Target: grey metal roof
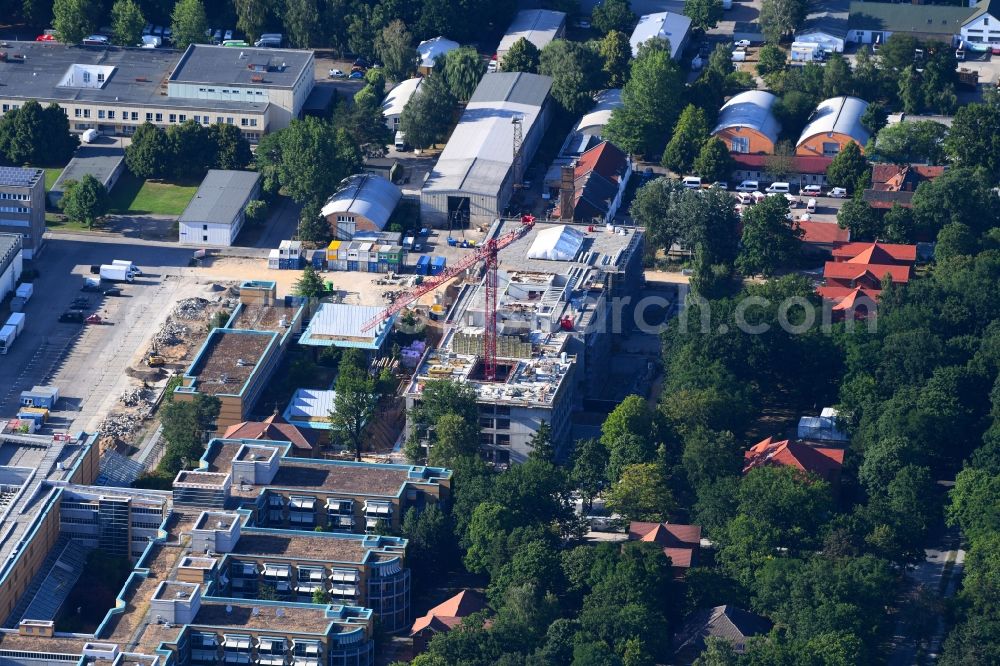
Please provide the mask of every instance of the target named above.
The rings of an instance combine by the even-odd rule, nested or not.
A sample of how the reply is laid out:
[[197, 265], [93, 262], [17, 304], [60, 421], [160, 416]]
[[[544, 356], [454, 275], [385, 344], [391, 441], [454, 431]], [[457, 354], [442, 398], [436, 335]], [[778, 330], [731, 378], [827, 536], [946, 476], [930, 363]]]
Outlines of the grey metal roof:
[[513, 72], [488, 74], [484, 76], [422, 189], [427, 193], [456, 191], [493, 196], [497, 194], [512, 165], [513, 117], [521, 117], [523, 136], [528, 136], [546, 98], [552, 82], [551, 78], [534, 74]]
[[401, 114], [405, 106], [415, 93], [416, 94], [423, 82], [423, 77], [415, 77], [401, 82], [391, 89], [383, 101], [382, 106], [382, 112], [384, 116], [395, 116]]
[[861, 118], [868, 106], [868, 102], [856, 97], [845, 96], [827, 99], [820, 103], [817, 107], [796, 144], [800, 145], [809, 138], [821, 134], [836, 133], [849, 136], [862, 146], [866, 145], [870, 135], [869, 131], [861, 124]]
[[[22, 54], [26, 59], [22, 62], [10, 61], [0, 63], [0, 89], [6, 98], [35, 99], [45, 102], [97, 102], [118, 103], [142, 106], [219, 110], [250, 110], [261, 111], [267, 108], [267, 102], [224, 101], [168, 97], [161, 94], [165, 90], [162, 85], [170, 75], [181, 56], [177, 50], [106, 47], [76, 46], [38, 42], [10, 42], [6, 51], [11, 54]], [[58, 84], [71, 66], [76, 64], [109, 66], [116, 68], [102, 88], [63, 87]], [[214, 83], [231, 83], [219, 76]], [[230, 53], [238, 49], [226, 48]]]
[[731, 98], [720, 110], [716, 127], [712, 131], [713, 135], [725, 129], [736, 127], [748, 127], [766, 136], [773, 142], [777, 142], [781, 127], [771, 110], [777, 98], [772, 94], [765, 91], [752, 90], [741, 93]]
[[659, 38], [668, 40], [671, 48], [671, 57], [676, 60], [681, 54], [681, 49], [691, 26], [691, 19], [681, 14], [670, 12], [660, 12], [641, 16], [630, 38], [630, 43], [633, 57], [637, 57], [639, 45], [652, 38]]
[[[292, 88], [301, 75], [313, 63], [313, 52], [306, 50], [260, 48], [238, 48], [199, 44], [191, 44], [182, 56], [170, 77], [170, 82], [213, 83], [224, 83], [269, 88]], [[259, 75], [264, 80], [256, 80]]]
[[380, 230], [384, 229], [402, 196], [401, 190], [382, 176], [365, 173], [352, 175], [344, 181], [341, 188], [327, 200], [321, 211], [321, 215], [325, 217], [338, 213], [349, 212], [370, 219]]
[[13, 253], [22, 247], [23, 243], [22, 239], [19, 235], [0, 233], [0, 261], [4, 261], [0, 265], [0, 273], [6, 270], [12, 260]]
[[519, 10], [497, 48], [498, 54], [507, 51], [522, 36], [541, 50], [552, 41], [565, 23], [566, 14], [562, 12], [542, 9]]
[[192, 200], [179, 218], [179, 222], [192, 223], [220, 223], [231, 224], [246, 203], [260, 176], [258, 172], [228, 170], [209, 170]]
[[106, 186], [113, 175], [121, 166], [124, 159], [124, 149], [114, 146], [85, 146], [80, 147], [74, 156], [62, 172], [52, 187], [50, 193], [62, 193], [65, 189], [65, 183], [71, 180], [80, 181], [84, 176], [89, 174]]
[[817, 0], [810, 7], [810, 11], [803, 22], [796, 31], [796, 35], [821, 32], [844, 39], [848, 33], [849, 0]]
[[0, 186], [25, 187], [31, 187], [42, 177], [43, 173], [42, 169], [14, 167], [0, 167]]

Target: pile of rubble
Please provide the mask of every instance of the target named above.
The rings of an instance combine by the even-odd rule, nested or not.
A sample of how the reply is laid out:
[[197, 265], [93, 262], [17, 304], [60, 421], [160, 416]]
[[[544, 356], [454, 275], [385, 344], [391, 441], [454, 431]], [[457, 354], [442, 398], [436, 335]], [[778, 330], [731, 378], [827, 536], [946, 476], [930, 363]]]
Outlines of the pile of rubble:
[[127, 407], [142, 407], [148, 410], [149, 406], [151, 405], [152, 399], [151, 391], [144, 387], [128, 389], [120, 396], [119, 401]]
[[184, 320], [198, 319], [202, 317], [204, 312], [210, 301], [206, 299], [198, 297], [193, 297], [179, 301], [172, 313], [170, 318], [174, 318]]
[[106, 450], [119, 444], [128, 442], [135, 432], [139, 422], [133, 414], [119, 413], [111, 413], [102, 421], [98, 427], [101, 439], [102, 450]]
[[190, 328], [169, 318], [154, 336], [154, 343], [156, 347], [167, 347], [179, 344], [185, 341], [190, 333]]

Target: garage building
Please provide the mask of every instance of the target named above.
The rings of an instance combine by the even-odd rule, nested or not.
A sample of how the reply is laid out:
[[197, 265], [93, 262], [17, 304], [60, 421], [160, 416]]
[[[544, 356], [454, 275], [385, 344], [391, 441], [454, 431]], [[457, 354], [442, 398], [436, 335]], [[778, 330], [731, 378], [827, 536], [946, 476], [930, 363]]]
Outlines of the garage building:
[[551, 112], [548, 95], [552, 82], [551, 77], [519, 72], [484, 75], [421, 192], [421, 214], [424, 225], [443, 227], [450, 223], [456, 227], [491, 223], [503, 212], [512, 195], [515, 181], [513, 149], [517, 127], [522, 137], [519, 153], [521, 172], [531, 161], [550, 120]]
[[195, 195], [179, 219], [179, 242], [202, 245], [230, 246], [236, 239], [244, 223], [246, 204], [260, 196], [260, 174], [255, 172], [231, 170], [209, 170]]
[[498, 45], [496, 53], [498, 61], [502, 61], [503, 57], [513, 44], [523, 37], [541, 50], [554, 40], [565, 37], [566, 27], [566, 14], [562, 12], [542, 9], [532, 9], [518, 12]]

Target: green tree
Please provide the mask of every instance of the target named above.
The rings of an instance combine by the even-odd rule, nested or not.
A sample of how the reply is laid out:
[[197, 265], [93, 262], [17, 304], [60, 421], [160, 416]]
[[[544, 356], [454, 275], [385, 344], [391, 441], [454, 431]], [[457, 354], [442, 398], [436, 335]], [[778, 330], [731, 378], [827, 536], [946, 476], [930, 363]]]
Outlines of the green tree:
[[267, 202], [257, 199], [249, 200], [245, 207], [244, 212], [246, 223], [251, 226], [258, 226], [263, 224], [267, 218], [268, 212]]
[[431, 504], [421, 511], [411, 507], [404, 516], [401, 528], [402, 536], [407, 539], [407, 564], [413, 573], [414, 581], [421, 585], [430, 585], [429, 581], [438, 580], [454, 566], [456, 557], [455, 540], [450, 518], [437, 504]]
[[610, 31], [597, 43], [597, 50], [603, 62], [603, 71], [606, 77], [607, 86], [614, 88], [621, 88], [627, 80], [631, 58], [631, 46], [628, 38], [624, 33], [617, 31]]
[[64, 193], [59, 203], [64, 213], [71, 221], [86, 224], [88, 228], [92, 228], [96, 222], [108, 212], [110, 205], [109, 195], [104, 185], [91, 174], [86, 174], [80, 181], [70, 180], [65, 184]]
[[788, 69], [787, 55], [785, 51], [775, 44], [770, 43], [761, 47], [758, 56], [758, 61], [756, 68], [758, 75], [762, 77], [766, 77], [772, 74], [784, 72]]
[[922, 163], [941, 164], [944, 158], [944, 140], [948, 133], [948, 127], [934, 121], [903, 122], [884, 127], [878, 133], [875, 142], [875, 151], [879, 160], [899, 164]]
[[265, 0], [233, 0], [237, 18], [237, 28], [245, 33], [248, 41], [252, 42], [260, 36], [266, 24], [269, 10], [269, 3]]
[[420, 90], [409, 99], [401, 114], [399, 130], [406, 134], [407, 141], [412, 145], [419, 148], [425, 148], [445, 140], [452, 125], [452, 118], [455, 99], [442, 76], [429, 76], [425, 81]]
[[723, 16], [723, 5], [721, 0], [690, 0], [684, 4], [684, 15], [691, 19], [691, 24], [693, 28], [707, 31], [715, 28]]
[[850, 191], [857, 190], [863, 190], [867, 185], [870, 179], [870, 167], [861, 150], [854, 141], [847, 143], [835, 157], [827, 168], [826, 173], [827, 181], [832, 185], [846, 188]]
[[208, 28], [204, 5], [201, 0], [178, 0], [171, 15], [172, 40], [176, 48], [183, 50], [191, 43], [205, 43], [209, 38], [204, 34]]
[[112, 7], [111, 14], [113, 30], [113, 40], [115, 44], [123, 46], [135, 46], [140, 42], [143, 28], [145, 24], [145, 19], [138, 4], [133, 0], [116, 0]]
[[268, 135], [258, 146], [256, 157], [258, 169], [263, 175], [266, 186], [269, 179], [275, 179], [287, 195], [298, 203], [326, 199], [344, 178], [357, 171], [361, 162], [360, 150], [343, 128], [337, 128], [328, 122], [312, 117], [307, 117], [303, 120], [293, 120], [288, 127]]
[[609, 455], [606, 447], [597, 439], [592, 438], [584, 440], [579, 440], [576, 445], [571, 475], [574, 483], [587, 503], [587, 512], [592, 509], [594, 499], [606, 485], [607, 468]]
[[317, 0], [285, 0], [283, 22], [288, 35], [289, 42], [292, 46], [305, 49], [316, 45], [321, 27], [319, 7]]
[[625, 520], [656, 521], [665, 521], [675, 506], [674, 500], [668, 484], [666, 475], [658, 462], [651, 462], [626, 466], [617, 482], [608, 490], [606, 502], [610, 511], [620, 514]]
[[588, 110], [593, 101], [592, 92], [600, 88], [602, 81], [602, 63], [596, 52], [588, 46], [563, 39], [558, 39], [551, 42], [542, 49], [539, 60], [539, 73], [552, 77], [551, 95], [570, 115], [577, 116]]
[[914, 65], [909, 65], [900, 72], [898, 79], [897, 96], [904, 112], [910, 114], [920, 113], [923, 109], [923, 98], [922, 81], [921, 76]]
[[295, 284], [295, 294], [307, 298], [321, 298], [325, 292], [325, 285], [323, 279], [311, 265], [307, 265], [304, 269], [300, 278]]
[[413, 45], [413, 38], [403, 22], [397, 19], [393, 21], [379, 32], [375, 40], [375, 49], [384, 66], [388, 78], [393, 81], [401, 81], [409, 77], [415, 69], [419, 57]]
[[768, 42], [776, 44], [786, 35], [793, 33], [801, 24], [806, 15], [806, 4], [801, 0], [763, 0], [760, 11], [759, 18], [762, 33]]
[[377, 86], [367, 85], [354, 95], [354, 104], [351, 113], [342, 115], [342, 126], [359, 146], [366, 157], [383, 157], [387, 151], [386, 147], [393, 139], [391, 130], [386, 126], [384, 117], [382, 113], [382, 101], [383, 95], [377, 92]]
[[453, 98], [463, 102], [468, 101], [474, 92], [486, 70], [486, 65], [475, 49], [471, 47], [461, 47], [448, 53], [444, 65], [444, 72], [449, 90]]
[[788, 205], [786, 200], [779, 196], [769, 196], [762, 202], [749, 209], [743, 217], [742, 247], [736, 261], [736, 267], [745, 275], [762, 275], [769, 278], [778, 268], [787, 266], [798, 257], [801, 250], [800, 238], [803, 232], [788, 219]]
[[1000, 532], [1000, 477], [993, 475], [986, 471], [974, 468], [966, 468], [957, 475], [955, 485], [949, 493], [950, 503], [947, 509], [948, 524], [957, 525], [975, 549], [977, 543]]
[[[879, 102], [871, 102], [866, 108], [861, 118], [861, 124], [873, 135], [877, 134], [883, 130], [887, 123], [888, 117], [888, 113], [884, 105]], [[864, 80], [859, 81], [859, 74], [856, 70], [854, 84], [855, 90], [864, 90], [866, 86], [870, 91], [872, 87], [868, 81]]]
[[56, 31], [59, 41], [69, 44], [78, 44], [97, 27], [96, 20], [98, 9], [91, 0], [54, 0], [52, 7], [53, 17], [53, 25]]
[[125, 162], [130, 171], [139, 178], [158, 178], [164, 176], [170, 168], [171, 162], [171, 152], [166, 133], [149, 122], [139, 126], [134, 133], [130, 144], [125, 151]]
[[850, 64], [840, 53], [834, 53], [829, 56], [823, 70], [823, 96], [827, 98], [846, 95], [850, 93], [854, 86]]
[[592, 27], [603, 34], [615, 31], [630, 35], [637, 22], [637, 16], [632, 12], [629, 0], [605, 0], [593, 8], [591, 19]]
[[166, 132], [166, 137], [170, 155], [168, 168], [176, 179], [203, 178], [208, 169], [212, 167], [216, 159], [216, 150], [209, 129], [191, 119], [178, 125], [171, 125]]
[[173, 477], [179, 470], [194, 466], [204, 451], [204, 445], [214, 428], [221, 404], [216, 396], [198, 395], [194, 400], [188, 401], [173, 400], [163, 405], [159, 411], [163, 437], [165, 442], [164, 455], [158, 466], [158, 470], [163, 476]]
[[448, 413], [439, 417], [435, 422], [434, 435], [434, 444], [429, 453], [429, 462], [434, 465], [446, 467], [451, 467], [458, 461], [474, 455], [479, 451], [478, 429], [460, 415], [452, 413]]
[[253, 159], [250, 144], [236, 125], [217, 123], [208, 127], [208, 138], [211, 143], [215, 158], [210, 168], [229, 170], [239, 170], [246, 169]]
[[875, 240], [880, 238], [882, 230], [882, 222], [877, 212], [865, 201], [858, 195], [845, 202], [837, 214], [838, 225], [842, 228], [850, 230], [852, 240], [859, 241]]
[[330, 595], [326, 589], [321, 585], [321, 586], [313, 590], [311, 602], [314, 604], [323, 605], [329, 604], [331, 601]]
[[539, 64], [540, 52], [538, 48], [524, 37], [521, 37], [515, 41], [501, 59], [500, 64], [500, 70], [507, 72], [520, 72], [537, 73]]
[[4, 158], [15, 165], [28, 163], [35, 164], [62, 164], [70, 158], [79, 142], [78, 138], [70, 133], [68, 120], [62, 109], [57, 104], [50, 104], [44, 108], [35, 100], [28, 100], [19, 108], [9, 110], [0, 117], [0, 159]]
[[705, 639], [705, 649], [693, 663], [693, 666], [738, 666], [739, 662], [739, 655], [736, 653], [733, 642], [722, 637], [714, 636], [710, 636]]
[[999, 179], [996, 174], [1000, 173], [1000, 105], [968, 104], [959, 108], [956, 112], [951, 126], [944, 141], [944, 149], [948, 156], [957, 166], [973, 168], [982, 167], [991, 175], [994, 183]]
[[966, 168], [953, 168], [931, 181], [920, 184], [914, 193], [912, 201], [913, 216], [916, 228], [927, 236], [936, 236], [939, 230], [952, 221], [968, 225], [975, 233], [980, 234], [997, 225], [998, 213], [994, 204], [996, 195], [992, 193], [990, 180], [992, 176], [982, 170], [972, 171]]
[[935, 258], [939, 263], [960, 256], [971, 256], [975, 254], [978, 248], [978, 241], [969, 226], [958, 222], [951, 222], [943, 227], [938, 234], [935, 249]]
[[692, 105], [688, 105], [681, 113], [673, 130], [673, 134], [664, 151], [661, 164], [679, 174], [689, 173], [702, 145], [708, 140], [710, 129], [704, 111]]
[[379, 399], [374, 378], [369, 375], [366, 369], [349, 364], [345, 364], [342, 360], [335, 386], [334, 408], [330, 415], [331, 426], [339, 440], [352, 448], [357, 461], [361, 460], [364, 428], [374, 415]]
[[332, 239], [332, 231], [329, 223], [321, 214], [323, 200], [313, 199], [305, 203], [301, 209], [297, 229], [298, 239], [307, 242], [324, 245]]
[[696, 489], [725, 476], [735, 476], [740, 472], [742, 465], [742, 452], [731, 431], [715, 432], [702, 427], [696, 427], [684, 437], [684, 444], [682, 456], [682, 464], [690, 485]]
[[669, 53], [659, 49], [644, 50], [633, 63], [629, 79], [622, 91], [623, 106], [614, 110], [605, 131], [609, 139], [628, 153], [650, 155], [657, 154], [665, 144], [667, 136], [680, 111], [683, 85], [677, 65], [670, 57]]
[[615, 444], [623, 438], [629, 435], [637, 435], [645, 438], [649, 437], [652, 424], [652, 412], [644, 399], [637, 395], [631, 395], [622, 400], [619, 404], [607, 417], [601, 427], [601, 443], [610, 450], [614, 448]]
[[734, 162], [724, 142], [715, 137], [711, 137], [702, 144], [700, 151], [694, 161], [693, 166], [694, 172], [702, 178], [703, 182], [727, 182], [734, 167]]

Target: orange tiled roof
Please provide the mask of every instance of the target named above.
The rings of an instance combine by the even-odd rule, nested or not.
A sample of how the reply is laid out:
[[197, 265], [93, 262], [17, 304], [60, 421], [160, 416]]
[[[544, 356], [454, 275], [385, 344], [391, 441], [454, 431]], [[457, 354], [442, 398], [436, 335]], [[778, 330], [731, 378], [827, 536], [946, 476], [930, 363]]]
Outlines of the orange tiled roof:
[[856, 242], [847, 244], [833, 251], [834, 261], [867, 264], [895, 264], [912, 263], [916, 261], [916, 245], [894, 244], [875, 242]]
[[891, 274], [893, 283], [907, 283], [911, 276], [912, 267], [903, 265], [861, 264], [850, 262], [839, 262], [827, 261], [824, 266], [823, 276], [827, 279], [852, 280], [859, 280], [869, 275], [879, 284], [887, 274]]
[[235, 424], [226, 429], [223, 435], [223, 439], [239, 439], [285, 441], [291, 442], [294, 448], [310, 451], [314, 448], [301, 432], [293, 425], [286, 422], [282, 417], [275, 413], [261, 422], [248, 421]]
[[847, 243], [850, 238], [850, 230], [840, 228], [838, 224], [834, 223], [809, 221], [799, 221], [798, 226], [803, 230], [804, 234], [801, 238], [802, 241], [807, 243], [828, 244], [840, 244]]
[[813, 473], [828, 480], [834, 475], [839, 473], [843, 463], [844, 453], [843, 449], [814, 446], [793, 440], [775, 441], [771, 436], [751, 447], [744, 455], [745, 461], [743, 472], [745, 473], [757, 467], [775, 464], [792, 467], [801, 471]]
[[430, 610], [423, 616], [415, 620], [411, 628], [410, 635], [412, 636], [428, 628], [438, 631], [447, 631], [456, 626], [466, 617], [482, 610], [487, 607], [485, 601], [480, 594], [472, 590], [466, 589]]

